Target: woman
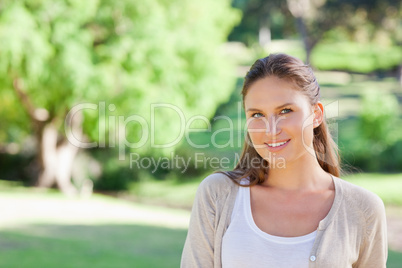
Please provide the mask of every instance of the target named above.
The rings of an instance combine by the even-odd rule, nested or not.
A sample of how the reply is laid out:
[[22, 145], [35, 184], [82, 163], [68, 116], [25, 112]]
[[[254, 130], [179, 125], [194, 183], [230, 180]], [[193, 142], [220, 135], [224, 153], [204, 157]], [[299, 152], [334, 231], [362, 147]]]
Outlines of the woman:
[[329, 267], [333, 268], [358, 267], [386, 267], [387, 247], [385, 212], [383, 203], [379, 197], [369, 191], [339, 179], [340, 169], [336, 146], [331, 137], [324, 119], [324, 108], [320, 100], [320, 89], [312, 70], [298, 59], [282, 54], [273, 54], [265, 58], [257, 60], [246, 75], [242, 92], [247, 121], [247, 132], [246, 141], [239, 162], [233, 171], [216, 173], [209, 176], [200, 184], [193, 207], [188, 234], [183, 251], [181, 267], [257, 268], [262, 267]]

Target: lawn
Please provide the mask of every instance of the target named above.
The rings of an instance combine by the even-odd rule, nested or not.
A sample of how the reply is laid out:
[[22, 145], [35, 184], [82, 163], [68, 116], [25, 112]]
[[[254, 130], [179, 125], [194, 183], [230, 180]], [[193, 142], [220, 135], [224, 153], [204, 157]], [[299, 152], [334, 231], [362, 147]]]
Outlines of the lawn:
[[[8, 187], [6, 191], [0, 188], [0, 212], [2, 216], [0, 227], [0, 267], [9, 268], [56, 268], [107, 267], [113, 268], [126, 267], [146, 268], [153, 267], [162, 268], [179, 267], [181, 251], [184, 243], [188, 223], [189, 211], [134, 203], [123, 200], [97, 195], [82, 200], [67, 198], [58, 193], [52, 192], [39, 193], [30, 189], [17, 188], [15, 191]], [[194, 194], [198, 181], [181, 185], [165, 183], [163, 188], [156, 184], [147, 184], [148, 189], [155, 187], [160, 188], [152, 193], [156, 195], [163, 195], [166, 201], [175, 196], [166, 192], [176, 192], [185, 189]], [[388, 267], [395, 268], [402, 268], [402, 253], [395, 252], [390, 250], [389, 255]], [[358, 182], [364, 184], [363, 177]]]
[[[130, 194], [135, 195], [144, 203], [164, 204], [168, 206], [190, 208], [195, 195], [196, 190], [203, 177], [201, 176], [198, 178], [181, 183], [172, 180], [170, 181], [160, 181], [150, 180], [141, 182]], [[402, 206], [402, 197], [401, 193], [402, 185], [402, 174], [358, 173], [341, 176], [341, 178], [363, 187], [379, 195], [386, 205], [391, 205]], [[204, 177], [208, 175], [207, 172]]]
[[75, 199], [67, 198], [57, 193], [50, 192], [38, 193], [29, 189], [19, 189], [15, 192], [8, 187], [7, 192], [0, 190], [0, 211], [2, 218], [0, 225], [0, 268], [53, 268], [108, 267], [112, 268], [127, 267], [173, 267], [178, 267], [188, 225], [189, 211], [151, 206], [133, 203], [105, 196], [95, 195], [89, 199]]
[[0, 256], [1, 262], [0, 267], [40, 268], [52, 267], [56, 268], [95, 267], [100, 268], [139, 267], [164, 267], [168, 268], [179, 267], [180, 256], [186, 234], [186, 230], [143, 225], [128, 224], [88, 225], [71, 225], [35, 224], [12, 230], [0, 230]]
[[388, 174], [366, 173], [361, 173], [350, 175], [345, 177], [345, 179], [355, 184], [363, 187], [379, 195], [386, 205], [395, 205], [402, 206], [402, 197], [401, 193], [402, 185], [402, 173], [398, 174]]

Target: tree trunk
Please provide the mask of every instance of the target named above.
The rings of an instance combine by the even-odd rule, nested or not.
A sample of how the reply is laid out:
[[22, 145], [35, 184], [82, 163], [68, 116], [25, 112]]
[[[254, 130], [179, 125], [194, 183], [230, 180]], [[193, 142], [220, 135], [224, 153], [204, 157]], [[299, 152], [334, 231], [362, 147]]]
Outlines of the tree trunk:
[[313, 46], [312, 48], [312, 43], [310, 40], [305, 23], [302, 17], [296, 17], [296, 21], [297, 27], [302, 38], [303, 44], [305, 51], [306, 55], [306, 59], [305, 62], [310, 65], [311, 53]]
[[74, 159], [79, 149], [66, 141], [59, 145], [57, 142], [58, 133], [54, 123], [47, 123], [45, 126], [41, 136], [37, 137], [40, 139], [38, 151], [38, 156], [41, 168], [41, 170], [38, 181], [37, 186], [44, 188], [49, 188], [56, 185], [63, 193], [69, 196], [74, 196], [78, 194], [76, 187], [71, 183], [71, 177]]
[[[42, 108], [36, 108], [27, 94], [22, 88], [22, 84], [19, 78], [15, 78], [13, 82], [13, 87], [23, 106], [30, 118], [34, 129], [38, 143], [38, 148], [37, 157], [40, 169], [38, 180], [36, 184], [39, 187], [49, 188], [56, 185], [64, 194], [71, 196], [78, 194], [78, 191], [71, 181], [71, 177], [74, 160], [78, 152], [78, 148], [69, 143], [67, 139], [64, 139], [63, 143], [58, 143], [58, 134], [57, 125], [54, 118], [49, 118], [49, 112]], [[82, 113], [77, 112], [73, 118], [67, 118], [65, 126], [71, 129], [77, 139], [81, 139], [83, 135], [82, 126]]]
[[[79, 149], [73, 145], [65, 138], [62, 143], [58, 144], [58, 134], [56, 126], [53, 122], [49, 122], [44, 128], [41, 136], [38, 137], [40, 143], [38, 155], [41, 163], [41, 171], [38, 182], [38, 186], [48, 188], [55, 185], [65, 194], [69, 196], [74, 196], [78, 194], [78, 190], [73, 184], [71, 178], [74, 161]], [[82, 113], [77, 112], [73, 118], [67, 118], [65, 127], [71, 128], [71, 130], [75, 137], [80, 140], [83, 135], [82, 130]]]
[[41, 126], [39, 126], [40, 130], [37, 134], [38, 144], [38, 149], [37, 156], [39, 161], [40, 168], [40, 172], [37, 184], [38, 187], [51, 188], [55, 183], [55, 175], [57, 163], [57, 130], [53, 124], [54, 123], [48, 123]]
[[271, 36], [270, 23], [268, 18], [262, 18], [264, 19], [260, 19], [259, 26], [259, 33], [258, 38], [260, 46], [264, 48], [270, 44], [271, 42]]
[[65, 194], [69, 196], [73, 196], [78, 194], [78, 190], [73, 184], [71, 180], [72, 171], [75, 158], [78, 152], [78, 148], [74, 146], [67, 142], [66, 142], [57, 148], [57, 166], [55, 175], [58, 188]]
[[311, 54], [313, 48], [316, 43], [309, 34], [305, 21], [306, 15], [311, 10], [312, 6], [309, 0], [287, 0], [287, 5], [290, 12], [296, 19], [296, 25], [299, 33], [300, 33], [305, 51], [306, 55], [305, 63], [310, 64]]

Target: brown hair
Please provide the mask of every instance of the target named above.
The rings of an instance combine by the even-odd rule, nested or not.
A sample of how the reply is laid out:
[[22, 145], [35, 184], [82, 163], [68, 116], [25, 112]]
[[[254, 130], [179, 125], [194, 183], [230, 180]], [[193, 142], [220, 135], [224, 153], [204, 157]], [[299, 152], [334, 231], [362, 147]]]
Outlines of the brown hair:
[[[244, 80], [243, 88], [241, 93], [243, 98], [243, 108], [245, 98], [251, 85], [257, 81], [266, 77], [273, 76], [293, 82], [297, 87], [301, 91], [307, 96], [312, 106], [320, 100], [320, 88], [313, 72], [311, 68], [300, 60], [285, 54], [272, 54], [267, 57], [257, 60], [251, 67]], [[233, 171], [218, 171], [225, 174], [239, 184], [240, 179], [249, 177], [250, 182], [249, 186], [263, 183], [269, 171], [269, 163], [258, 154], [251, 142], [249, 134], [247, 133], [244, 146], [239, 161]], [[318, 127], [314, 128], [313, 146], [320, 166], [327, 172], [335, 176], [340, 176], [340, 160], [336, 143], [334, 142], [328, 129], [327, 123], [324, 120]], [[259, 163], [256, 168], [255, 162]]]

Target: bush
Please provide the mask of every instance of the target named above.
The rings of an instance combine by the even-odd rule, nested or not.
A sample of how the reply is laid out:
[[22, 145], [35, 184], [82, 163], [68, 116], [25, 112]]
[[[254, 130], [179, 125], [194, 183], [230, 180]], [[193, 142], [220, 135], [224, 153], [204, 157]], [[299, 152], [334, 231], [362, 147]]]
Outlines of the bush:
[[97, 162], [101, 163], [101, 174], [96, 178], [92, 178], [94, 181], [94, 191], [124, 191], [129, 189], [129, 184], [134, 181], [138, 181], [138, 174], [137, 170], [131, 168], [127, 165], [127, 161], [122, 161], [118, 159], [118, 151], [111, 149], [95, 149], [91, 151], [91, 155]]
[[362, 100], [361, 109], [359, 117], [359, 124], [363, 137], [374, 144], [372, 145], [381, 148], [389, 146], [394, 142], [393, 137], [393, 125], [396, 121], [399, 112], [398, 101], [394, 95], [381, 93], [380, 90], [371, 90], [364, 92]]
[[[346, 169], [351, 166], [365, 172], [402, 172], [402, 138], [400, 133], [402, 133], [401, 124], [400, 120], [393, 118], [391, 111], [388, 116], [384, 116], [385, 112], [389, 107], [383, 109], [383, 112], [377, 112], [375, 108], [380, 109], [382, 105], [374, 105], [363, 108], [371, 102], [375, 100], [365, 101], [365, 105], [362, 105], [362, 110], [361, 115], [356, 119], [349, 119], [340, 123], [339, 134], [339, 145], [342, 161]], [[357, 171], [353, 167], [351, 171]], [[381, 103], [381, 100], [376, 101]]]

